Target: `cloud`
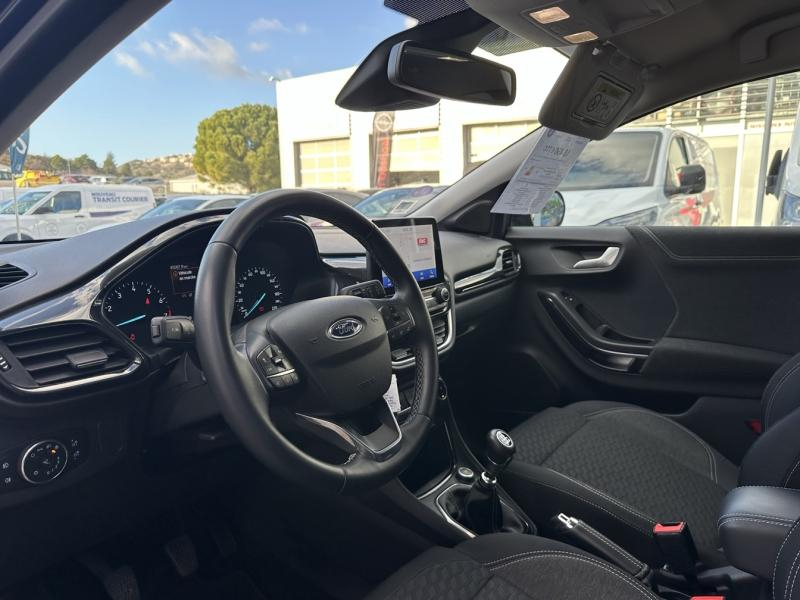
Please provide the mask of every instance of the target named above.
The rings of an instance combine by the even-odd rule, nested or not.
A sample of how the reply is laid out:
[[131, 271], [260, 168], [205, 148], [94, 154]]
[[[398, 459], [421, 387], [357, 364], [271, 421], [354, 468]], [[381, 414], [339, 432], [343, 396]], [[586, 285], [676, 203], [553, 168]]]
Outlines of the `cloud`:
[[248, 27], [248, 32], [252, 34], [255, 33], [269, 31], [281, 31], [285, 32], [289, 30], [278, 18], [266, 18], [262, 17], [251, 22]]
[[176, 32], [170, 32], [168, 42], [161, 41], [156, 43], [155, 50], [166, 60], [174, 64], [194, 64], [209, 71], [216, 76], [228, 78], [247, 78], [252, 76], [251, 72], [239, 62], [239, 57], [233, 45], [222, 37], [214, 35], [207, 36], [198, 31], [194, 31], [192, 35]]
[[274, 83], [278, 81], [290, 79], [294, 76], [290, 69], [278, 68], [271, 72], [262, 71], [260, 74], [268, 83]]
[[271, 46], [266, 42], [261, 42], [253, 41], [248, 44], [248, 49], [252, 52], [256, 53], [260, 53], [266, 51]]
[[418, 25], [418, 20], [412, 17], [411, 17], [406, 16], [404, 20], [404, 25], [405, 29], [409, 29], [414, 27]]
[[117, 51], [114, 55], [116, 64], [126, 69], [138, 77], [146, 77], [148, 74], [137, 58], [126, 52], [121, 51]]
[[143, 41], [137, 46], [138, 50], [150, 57], [156, 57], [156, 51], [153, 45], [148, 41]]
[[248, 27], [248, 32], [252, 34], [264, 32], [273, 32], [294, 33], [305, 34], [309, 32], [309, 27], [305, 22], [301, 22], [292, 27], [287, 26], [280, 20], [276, 18], [271, 18], [261, 17], [251, 22]]

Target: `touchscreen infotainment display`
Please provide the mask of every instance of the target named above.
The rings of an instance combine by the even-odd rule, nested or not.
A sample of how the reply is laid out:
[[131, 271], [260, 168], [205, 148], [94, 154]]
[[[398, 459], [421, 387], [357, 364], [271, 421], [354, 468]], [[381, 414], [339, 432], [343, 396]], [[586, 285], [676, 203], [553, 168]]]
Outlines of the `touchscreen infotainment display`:
[[[375, 223], [391, 242], [421, 287], [426, 287], [443, 282], [444, 278], [438, 234], [435, 220], [427, 218], [403, 219], [376, 220]], [[380, 279], [385, 289], [392, 289], [394, 285], [390, 278], [384, 272], [380, 271]], [[373, 275], [378, 278], [377, 267], [373, 267]]]

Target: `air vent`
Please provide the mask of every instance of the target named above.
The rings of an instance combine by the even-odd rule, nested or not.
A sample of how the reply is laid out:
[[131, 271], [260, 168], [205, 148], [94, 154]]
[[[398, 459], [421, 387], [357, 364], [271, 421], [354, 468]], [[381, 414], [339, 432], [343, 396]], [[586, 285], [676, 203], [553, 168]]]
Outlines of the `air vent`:
[[0, 338], [7, 346], [11, 355], [27, 373], [33, 381], [29, 383], [33, 388], [73, 382], [104, 375], [121, 372], [130, 367], [133, 360], [125, 350], [97, 327], [88, 324], [74, 323], [45, 326], [4, 335]]
[[446, 319], [442, 316], [437, 316], [432, 319], [435, 340], [438, 347], [443, 344], [447, 336], [447, 323]]
[[9, 264], [0, 265], [0, 288], [4, 287], [22, 280], [28, 277], [28, 273], [24, 270], [14, 265]]
[[508, 275], [513, 274], [519, 271], [521, 265], [519, 253], [516, 249], [510, 248], [502, 249], [502, 254], [501, 258], [502, 264], [502, 270], [503, 274]]

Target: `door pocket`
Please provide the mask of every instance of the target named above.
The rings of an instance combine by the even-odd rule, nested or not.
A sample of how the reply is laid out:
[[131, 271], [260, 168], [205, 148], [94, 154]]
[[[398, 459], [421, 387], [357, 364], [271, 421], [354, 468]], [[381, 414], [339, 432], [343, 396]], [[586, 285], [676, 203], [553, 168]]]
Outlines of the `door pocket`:
[[561, 290], [556, 291], [550, 290], [539, 293], [540, 299], [555, 325], [576, 351], [595, 364], [609, 370], [630, 373], [638, 373], [654, 347], [654, 340], [631, 336], [617, 330], [584, 302], [569, 292]]

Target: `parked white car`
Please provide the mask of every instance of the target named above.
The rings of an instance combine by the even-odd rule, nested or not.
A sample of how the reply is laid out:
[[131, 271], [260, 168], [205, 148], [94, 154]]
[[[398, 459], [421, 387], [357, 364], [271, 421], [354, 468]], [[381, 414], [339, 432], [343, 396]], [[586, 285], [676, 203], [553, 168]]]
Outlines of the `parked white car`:
[[775, 152], [770, 165], [766, 183], [766, 193], [774, 195], [778, 201], [778, 207], [772, 225], [791, 226], [800, 226], [800, 105], [797, 112], [793, 131], [789, 146], [785, 151], [781, 149]]
[[694, 226], [719, 224], [721, 213], [719, 205], [717, 168], [713, 152], [705, 141], [684, 131], [668, 127], [632, 127], [617, 130], [604, 140], [590, 142], [558, 188], [564, 197], [566, 205], [563, 225], [673, 225]]
[[[19, 194], [17, 201], [19, 215], [20, 235], [22, 240], [72, 237], [95, 228], [134, 219], [156, 206], [152, 190], [143, 186], [122, 186], [79, 184], [62, 184], [36, 188]], [[13, 203], [9, 202], [0, 208], [0, 240], [9, 241], [16, 239], [16, 222]]]

